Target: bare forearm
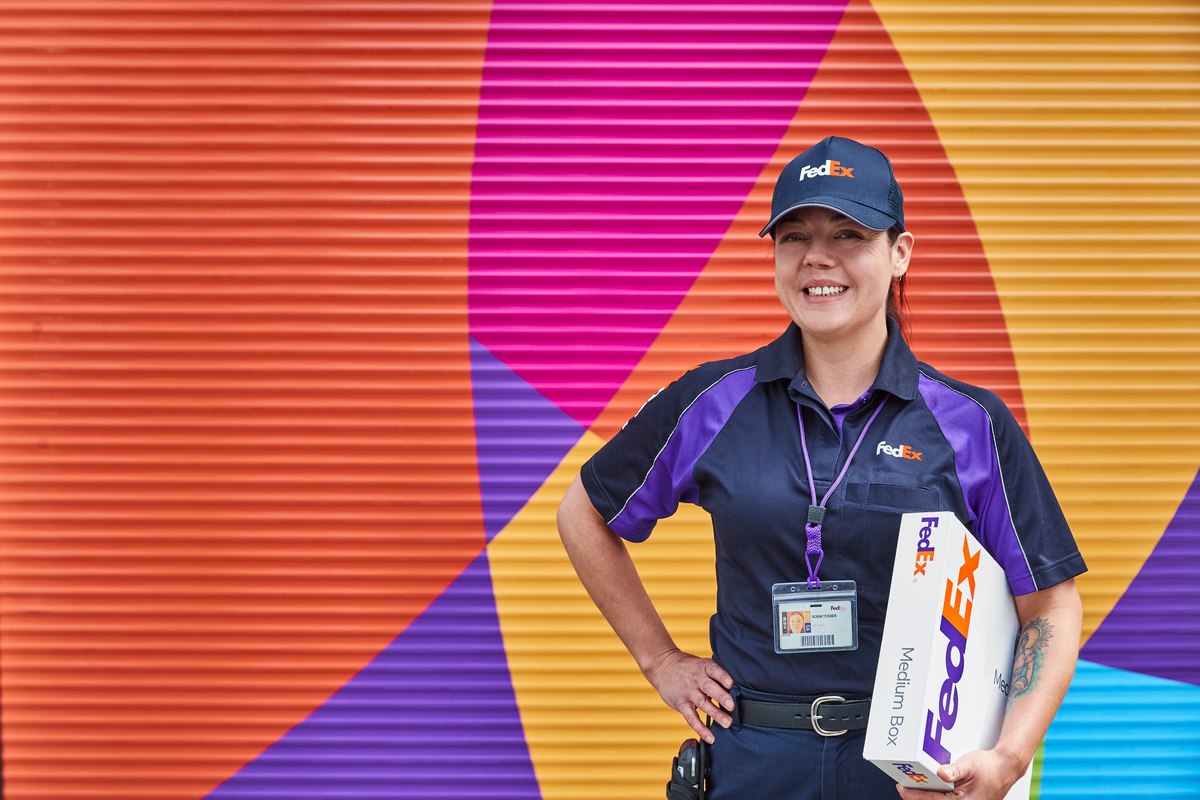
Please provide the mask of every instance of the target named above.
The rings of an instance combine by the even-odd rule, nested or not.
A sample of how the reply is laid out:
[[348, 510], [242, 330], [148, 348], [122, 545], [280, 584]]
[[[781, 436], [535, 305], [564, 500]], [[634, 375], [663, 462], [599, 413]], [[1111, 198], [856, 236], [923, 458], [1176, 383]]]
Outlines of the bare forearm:
[[[999, 800], [1026, 771], [1070, 684], [1077, 658], [1082, 620], [1082, 605], [1072, 579], [1054, 587], [1016, 598], [1018, 616], [1023, 626], [1018, 638], [1012, 681], [1009, 688], [1009, 706], [999, 740], [992, 750], [967, 752], [952, 764], [938, 768], [939, 777], [955, 784], [954, 796], [982, 800]], [[923, 800], [942, 794], [899, 787], [899, 795], [906, 800]]]
[[[1077, 657], [1082, 618], [1082, 607], [1073, 580], [1054, 587], [1016, 598], [1018, 616], [1023, 626], [1019, 635], [1012, 679], [1009, 689], [1009, 706], [999, 740], [992, 750], [967, 752], [952, 764], [938, 768], [939, 777], [955, 784], [954, 796], [984, 800], [999, 800], [1027, 769], [1069, 686]], [[900, 796], [906, 800], [919, 800], [940, 795], [933, 792], [898, 787]]]
[[1017, 598], [1018, 615], [1023, 626], [1018, 638], [1006, 717], [996, 750], [1010, 757], [1022, 770], [1028, 765], [1068, 690], [1077, 661], [1082, 621], [1082, 605], [1072, 579], [1048, 590]]
[[593, 601], [638, 663], [639, 668], [647, 675], [655, 662], [676, 647], [646, 592], [624, 542], [610, 529], [592, 505], [580, 480], [577, 476], [566, 494], [558, 512], [559, 533], [572, 564]]
[[711, 744], [714, 740], [711, 730], [700, 721], [699, 710], [727, 729], [732, 722], [733, 700], [728, 691], [733, 687], [733, 678], [711, 659], [681, 652], [675, 645], [645, 590], [623, 541], [613, 532], [594, 508], [578, 476], [568, 490], [559, 508], [558, 521], [560, 536], [575, 569], [590, 596], [635, 659], [640, 669], [668, 706], [679, 712], [692, 729]]

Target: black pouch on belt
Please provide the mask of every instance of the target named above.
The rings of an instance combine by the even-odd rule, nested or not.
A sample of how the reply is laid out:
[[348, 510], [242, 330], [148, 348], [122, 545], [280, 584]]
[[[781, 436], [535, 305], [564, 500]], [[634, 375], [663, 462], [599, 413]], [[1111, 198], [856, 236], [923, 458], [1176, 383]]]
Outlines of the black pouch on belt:
[[672, 761], [672, 774], [666, 788], [667, 800], [704, 800], [706, 783], [709, 776], [708, 751], [708, 744], [702, 740], [688, 739], [681, 745], [679, 753]]
[[[672, 777], [667, 786], [667, 800], [703, 800], [711, 777], [710, 746], [702, 740], [688, 739], [681, 746], [679, 755], [672, 760]], [[736, 684], [729, 690], [733, 701], [731, 731], [738, 732], [741, 728], [741, 722], [738, 710], [741, 696], [740, 689]], [[706, 716], [706, 726], [711, 728], [712, 722], [711, 718]]]

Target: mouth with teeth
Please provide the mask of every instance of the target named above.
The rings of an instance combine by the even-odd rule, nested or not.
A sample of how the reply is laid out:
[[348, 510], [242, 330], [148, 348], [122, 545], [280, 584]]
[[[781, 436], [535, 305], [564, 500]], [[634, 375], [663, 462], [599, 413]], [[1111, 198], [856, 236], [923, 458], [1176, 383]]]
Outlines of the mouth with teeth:
[[829, 296], [840, 294], [846, 291], [848, 287], [840, 286], [820, 286], [816, 287], [811, 287], [805, 290], [805, 294], [812, 297]]

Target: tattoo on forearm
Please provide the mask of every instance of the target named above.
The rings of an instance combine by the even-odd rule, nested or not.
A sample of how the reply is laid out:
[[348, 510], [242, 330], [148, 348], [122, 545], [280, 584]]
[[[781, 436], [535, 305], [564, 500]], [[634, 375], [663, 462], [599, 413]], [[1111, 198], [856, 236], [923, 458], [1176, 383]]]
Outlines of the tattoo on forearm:
[[1022, 630], [1018, 638], [1015, 651], [1008, 705], [1010, 709], [1017, 698], [1033, 689], [1037, 684], [1038, 673], [1050, 640], [1053, 634], [1053, 627], [1047, 619], [1040, 617], [1029, 622]]

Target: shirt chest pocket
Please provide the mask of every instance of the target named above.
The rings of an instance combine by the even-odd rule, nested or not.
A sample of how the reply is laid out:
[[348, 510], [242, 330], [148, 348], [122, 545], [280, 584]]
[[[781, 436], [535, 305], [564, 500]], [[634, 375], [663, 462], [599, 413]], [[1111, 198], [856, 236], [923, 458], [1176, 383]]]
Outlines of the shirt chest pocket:
[[890, 585], [902, 513], [918, 511], [938, 511], [942, 500], [937, 489], [881, 483], [849, 483], [846, 488], [846, 494], [842, 509], [842, 535], [851, 569], [858, 574], [861, 586], [888, 589]]

